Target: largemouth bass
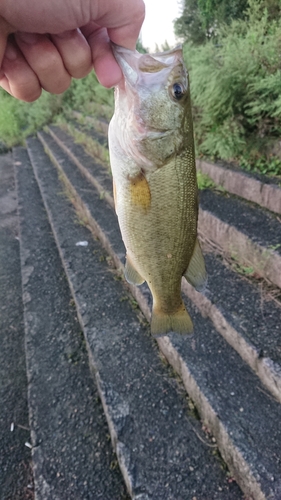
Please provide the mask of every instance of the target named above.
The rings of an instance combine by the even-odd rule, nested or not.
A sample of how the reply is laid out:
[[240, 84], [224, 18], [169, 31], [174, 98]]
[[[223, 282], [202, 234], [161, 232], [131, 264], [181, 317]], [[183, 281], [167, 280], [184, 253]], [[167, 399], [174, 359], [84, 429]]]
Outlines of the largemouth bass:
[[146, 281], [153, 295], [153, 304], [151, 322], [151, 334], [156, 337], [173, 332], [184, 334], [192, 333], [193, 328], [192, 321], [181, 298], [181, 280], [183, 275], [197, 290], [203, 289], [206, 282], [206, 273], [204, 260], [197, 237], [198, 198], [191, 108], [188, 76], [184, 65], [181, 46], [167, 52], [152, 54], [142, 54], [114, 45], [112, 49], [125, 77], [115, 89], [115, 111], [109, 127], [109, 148], [113, 179], [115, 206], [121, 232], [126, 249], [125, 276], [128, 282], [139, 285]]

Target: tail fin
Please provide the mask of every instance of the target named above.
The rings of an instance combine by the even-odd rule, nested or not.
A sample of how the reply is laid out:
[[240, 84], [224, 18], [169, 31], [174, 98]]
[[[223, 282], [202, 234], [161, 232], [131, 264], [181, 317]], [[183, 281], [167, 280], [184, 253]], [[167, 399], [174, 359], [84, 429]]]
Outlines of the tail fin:
[[164, 336], [172, 332], [184, 335], [191, 335], [193, 332], [193, 326], [192, 321], [183, 303], [179, 310], [172, 314], [168, 314], [158, 309], [153, 308], [152, 312], [151, 327], [151, 333], [153, 337], [159, 337]]

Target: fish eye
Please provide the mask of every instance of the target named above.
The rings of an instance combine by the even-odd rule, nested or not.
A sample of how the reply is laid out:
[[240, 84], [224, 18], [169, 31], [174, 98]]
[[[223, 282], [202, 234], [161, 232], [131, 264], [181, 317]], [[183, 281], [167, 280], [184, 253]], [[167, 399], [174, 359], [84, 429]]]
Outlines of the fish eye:
[[183, 96], [185, 92], [183, 85], [180, 83], [174, 83], [172, 89], [172, 93], [173, 97], [177, 100], [180, 100]]

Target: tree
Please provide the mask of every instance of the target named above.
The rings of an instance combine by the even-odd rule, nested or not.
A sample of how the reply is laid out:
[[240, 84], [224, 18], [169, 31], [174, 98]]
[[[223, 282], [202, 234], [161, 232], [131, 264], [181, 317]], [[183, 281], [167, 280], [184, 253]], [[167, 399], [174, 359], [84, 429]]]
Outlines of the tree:
[[205, 42], [206, 37], [206, 33], [202, 22], [198, 5], [198, 0], [183, 0], [183, 8], [182, 15], [174, 21], [174, 29], [176, 36], [183, 39], [185, 41], [192, 41], [194, 44], [199, 45]]
[[[197, 45], [204, 43], [208, 38], [216, 36], [217, 30], [221, 24], [230, 24], [233, 19], [245, 18], [245, 11], [248, 5], [248, 0], [183, 0], [183, 10], [182, 14], [175, 22], [174, 26], [176, 35]], [[266, 2], [279, 2], [279, 0], [263, 0]]]
[[198, 6], [204, 29], [208, 32], [223, 23], [229, 24], [233, 19], [239, 19], [245, 17], [245, 11], [248, 5], [248, 0], [198, 0]]
[[261, 3], [262, 8], [267, 9], [268, 13], [268, 16], [269, 20], [273, 20], [278, 18], [281, 14], [281, 0], [263, 0]]
[[228, 160], [244, 158], [247, 166], [254, 164], [268, 170], [271, 161], [271, 172], [281, 172], [281, 161], [271, 157], [272, 145], [280, 141], [281, 127], [281, 64], [280, 60], [281, 46], [281, 18], [270, 19], [269, 9], [265, 8], [263, 0], [248, 0], [249, 5], [244, 19], [233, 20], [229, 25], [220, 25], [216, 41], [209, 40], [199, 47], [191, 43], [185, 43], [184, 54], [190, 76], [195, 135], [198, 152]]

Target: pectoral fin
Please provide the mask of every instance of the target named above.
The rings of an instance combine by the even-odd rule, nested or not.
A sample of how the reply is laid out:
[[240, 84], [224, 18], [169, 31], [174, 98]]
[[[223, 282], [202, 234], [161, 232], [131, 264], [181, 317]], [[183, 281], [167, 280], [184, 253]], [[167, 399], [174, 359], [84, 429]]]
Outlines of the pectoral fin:
[[126, 259], [125, 270], [124, 272], [126, 280], [131, 284], [136, 285], [141, 285], [145, 281], [140, 275], [133, 265], [132, 264], [127, 254]]
[[131, 203], [136, 207], [142, 208], [146, 213], [150, 207], [151, 201], [151, 197], [150, 188], [147, 180], [144, 174], [141, 171], [137, 176], [131, 179], [130, 186]]
[[203, 291], [206, 285], [207, 281], [207, 276], [204, 259], [200, 246], [197, 238], [196, 241], [193, 254], [187, 270], [184, 274], [184, 276], [189, 283], [198, 291]]

